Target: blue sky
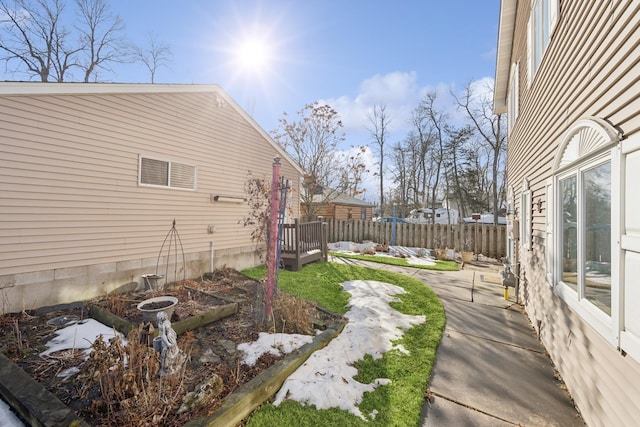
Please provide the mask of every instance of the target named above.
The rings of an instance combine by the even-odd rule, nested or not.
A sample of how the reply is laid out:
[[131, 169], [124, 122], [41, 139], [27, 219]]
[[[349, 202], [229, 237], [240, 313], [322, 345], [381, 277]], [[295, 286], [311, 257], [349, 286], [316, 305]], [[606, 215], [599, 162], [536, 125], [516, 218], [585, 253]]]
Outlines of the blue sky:
[[[158, 39], [169, 44], [173, 52], [171, 67], [160, 69], [156, 76], [156, 83], [179, 83], [220, 84], [268, 133], [276, 127], [284, 112], [293, 115], [306, 104], [318, 101], [328, 103], [337, 110], [343, 120], [346, 139], [345, 147], [368, 144], [370, 140], [367, 115], [374, 104], [386, 105], [391, 117], [391, 135], [389, 146], [405, 137], [408, 126], [409, 114], [427, 90], [437, 90], [445, 101], [450, 89], [463, 89], [468, 82], [494, 78], [500, 0], [399, 0], [393, 1], [363, 0], [186, 0], [115, 0], [110, 3], [114, 13], [119, 13], [125, 23], [128, 37], [142, 46], [148, 33], [154, 32]], [[265, 47], [266, 59], [260, 66], [249, 67], [238, 62], [237, 53], [244, 40], [259, 40]], [[150, 82], [150, 77], [141, 64], [120, 66], [113, 80], [121, 82]], [[366, 200], [376, 200], [376, 186], [372, 184]], [[376, 162], [375, 153], [369, 152], [371, 168]]]
[[[189, 0], [182, 2], [171, 0], [111, 1], [112, 12], [120, 14], [126, 24], [127, 34], [135, 43], [144, 44], [145, 34], [155, 32], [158, 38], [171, 46], [174, 58], [170, 68], [160, 69], [155, 80], [159, 83], [213, 83], [221, 85], [267, 131], [274, 129], [283, 112], [294, 113], [308, 103], [319, 100], [330, 103], [344, 117], [347, 141], [360, 130], [366, 121], [366, 110], [374, 104], [387, 104], [393, 112], [414, 108], [425, 89], [451, 86], [462, 87], [470, 81], [494, 77], [499, 5], [499, 0], [416, 0], [410, 1], [296, 0]], [[244, 39], [261, 39], [270, 52], [267, 61], [258, 69], [252, 70], [237, 63], [234, 53]], [[149, 82], [149, 74], [139, 64], [120, 67], [114, 80], [128, 82]], [[399, 131], [405, 125], [406, 117], [393, 117], [392, 127]]]

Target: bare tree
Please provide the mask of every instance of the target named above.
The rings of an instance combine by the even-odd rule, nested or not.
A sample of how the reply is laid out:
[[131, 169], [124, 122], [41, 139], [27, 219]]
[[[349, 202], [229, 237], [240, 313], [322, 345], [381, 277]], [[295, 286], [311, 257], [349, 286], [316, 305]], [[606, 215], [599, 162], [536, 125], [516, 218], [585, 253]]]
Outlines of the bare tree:
[[415, 136], [415, 140], [413, 152], [416, 159], [416, 174], [414, 182], [416, 196], [416, 203], [422, 207], [426, 207], [434, 201], [430, 201], [429, 191], [434, 177], [433, 167], [434, 157], [428, 154], [433, 150], [435, 144], [433, 130], [430, 119], [422, 101], [413, 111], [411, 115], [411, 122], [413, 126], [413, 133]]
[[25, 0], [0, 0], [0, 59], [5, 62], [9, 71], [15, 73], [24, 73], [30, 76], [37, 76], [43, 83], [52, 79], [59, 82], [64, 81], [65, 74], [75, 65], [74, 56], [79, 48], [69, 48], [69, 33], [61, 23], [61, 18], [64, 8], [64, 3], [59, 0], [37, 0], [33, 1]]
[[158, 39], [155, 33], [152, 32], [147, 34], [147, 45], [144, 47], [136, 47], [134, 50], [134, 57], [136, 61], [143, 63], [150, 73], [151, 83], [155, 83], [155, 78], [157, 70], [161, 67], [166, 66], [170, 63], [173, 55], [170, 45]]
[[367, 189], [359, 187], [362, 185], [365, 175], [369, 173], [369, 170], [363, 158], [366, 152], [366, 147], [361, 146], [359, 147], [353, 147], [342, 155], [339, 160], [343, 168], [342, 178], [344, 193], [350, 196], [355, 197], [364, 193]]
[[453, 196], [457, 203], [461, 218], [466, 216], [467, 201], [465, 195], [465, 191], [466, 187], [461, 178], [463, 173], [461, 156], [464, 153], [465, 145], [473, 132], [471, 128], [466, 126], [459, 129], [448, 129], [447, 160], [447, 170], [450, 176], [448, 180], [451, 184]]
[[393, 161], [393, 175], [396, 186], [395, 193], [397, 199], [393, 201], [400, 207], [401, 216], [406, 216], [408, 210], [408, 206], [414, 198], [412, 193], [416, 170], [413, 166], [413, 162], [415, 158], [412, 154], [411, 150], [414, 139], [410, 137], [403, 143], [397, 143], [392, 148], [391, 160]]
[[[446, 113], [437, 108], [436, 101], [437, 97], [435, 92], [428, 92], [421, 101], [418, 107], [418, 114], [426, 118], [428, 125], [429, 133], [433, 142], [432, 148], [429, 152], [434, 169], [433, 174], [434, 179], [431, 186], [432, 220], [435, 221], [435, 202], [437, 198], [445, 160], [445, 156], [447, 123], [448, 118]], [[446, 188], [444, 194], [448, 194]]]
[[290, 121], [286, 113], [279, 121], [279, 127], [271, 132], [273, 139], [282, 146], [302, 168], [306, 174], [301, 193], [301, 204], [307, 220], [311, 220], [318, 216], [319, 209], [349, 187], [349, 182], [345, 180], [344, 168], [339, 160], [337, 153], [338, 144], [344, 140], [344, 133], [339, 132], [343, 125], [336, 111], [328, 105], [322, 105], [317, 102], [306, 106], [298, 112], [298, 118]]
[[104, 0], [76, 0], [79, 20], [76, 28], [80, 36], [81, 42], [79, 64], [84, 73], [83, 82], [89, 82], [92, 74], [97, 81], [98, 69], [104, 69], [112, 72], [111, 64], [129, 62], [129, 50], [124, 31], [125, 26], [119, 15], [111, 13], [108, 3]]
[[481, 88], [474, 88], [470, 82], [466, 87], [464, 95], [459, 97], [454, 94], [458, 108], [462, 109], [471, 123], [475, 131], [490, 149], [492, 207], [494, 215], [494, 224], [498, 223], [499, 211], [504, 202], [504, 180], [500, 171], [504, 168], [507, 138], [506, 127], [506, 116], [502, 114], [494, 114], [492, 108], [492, 98], [493, 88], [492, 84]]
[[390, 129], [391, 120], [386, 110], [386, 105], [374, 105], [372, 113], [367, 116], [371, 126], [369, 130], [375, 145], [378, 157], [378, 170], [380, 198], [380, 214], [384, 216], [384, 210], [385, 206], [384, 199], [384, 169], [385, 147]]
[[64, 0], [0, 0], [0, 60], [4, 61], [8, 72], [16, 74], [25, 74], [30, 78], [37, 77], [41, 82], [55, 81], [59, 82], [76, 80], [72, 72], [76, 69], [82, 70], [84, 83], [92, 79], [97, 80], [98, 69], [111, 71], [110, 66], [114, 63], [128, 62], [129, 52], [124, 32], [124, 26], [120, 18], [109, 11], [109, 4], [104, 0], [75, 0], [77, 19], [72, 29], [63, 26], [65, 6]]

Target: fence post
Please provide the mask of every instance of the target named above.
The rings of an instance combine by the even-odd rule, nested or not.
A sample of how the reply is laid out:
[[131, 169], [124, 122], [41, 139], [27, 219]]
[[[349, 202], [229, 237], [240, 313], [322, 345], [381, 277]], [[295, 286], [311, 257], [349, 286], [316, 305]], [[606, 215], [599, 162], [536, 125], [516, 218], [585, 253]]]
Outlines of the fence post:
[[321, 247], [322, 255], [322, 259], [324, 262], [328, 261], [328, 248], [327, 223], [321, 220], [320, 225]]

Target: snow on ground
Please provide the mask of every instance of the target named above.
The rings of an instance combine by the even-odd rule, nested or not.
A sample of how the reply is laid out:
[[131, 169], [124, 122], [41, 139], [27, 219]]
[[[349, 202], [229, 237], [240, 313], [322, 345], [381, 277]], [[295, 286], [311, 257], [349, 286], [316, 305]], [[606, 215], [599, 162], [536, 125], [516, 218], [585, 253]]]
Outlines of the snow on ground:
[[[85, 319], [60, 329], [55, 332], [55, 337], [46, 343], [47, 349], [39, 355], [44, 356], [49, 355], [59, 351], [68, 350], [83, 350], [87, 356], [90, 352], [90, 348], [92, 344], [100, 335], [105, 342], [114, 337], [116, 332], [111, 328], [93, 319]], [[23, 427], [25, 424], [21, 421], [4, 401], [0, 400], [0, 427]], [[65, 378], [78, 372], [79, 368], [73, 367], [57, 375]], [[126, 344], [126, 341], [123, 335], [119, 333], [118, 334]]]
[[292, 399], [306, 405], [313, 405], [319, 409], [337, 408], [348, 411], [364, 419], [363, 415], [357, 406], [362, 400], [364, 393], [372, 391], [378, 386], [388, 384], [390, 380], [383, 378], [376, 379], [373, 383], [365, 384], [356, 381], [357, 369], [352, 365], [369, 353], [375, 360], [382, 357], [384, 353], [394, 348], [399, 351], [406, 353], [406, 349], [400, 346], [393, 347], [392, 341], [398, 340], [408, 328], [426, 321], [425, 316], [412, 316], [399, 313], [390, 306], [390, 302], [399, 300], [393, 296], [405, 292], [401, 287], [382, 282], [357, 280], [343, 283], [344, 290], [351, 294], [350, 310], [343, 316], [349, 320], [342, 332], [324, 348], [316, 351], [285, 382], [277, 394], [274, 405], [278, 405], [285, 399]]
[[24, 427], [25, 425], [21, 420], [10, 408], [7, 403], [0, 399], [0, 427]]
[[[339, 408], [365, 419], [358, 406], [366, 392], [374, 391], [377, 386], [388, 384], [390, 380], [380, 377], [368, 385], [356, 381], [357, 369], [352, 366], [368, 354], [375, 359], [382, 357], [384, 353], [392, 349], [406, 353], [402, 346], [394, 346], [392, 342], [398, 340], [408, 328], [426, 321], [425, 316], [412, 316], [399, 313], [391, 307], [390, 303], [399, 300], [394, 296], [405, 292], [401, 287], [382, 282], [357, 280], [343, 283], [343, 288], [351, 294], [350, 309], [344, 316], [348, 321], [342, 332], [324, 348], [316, 351], [285, 382], [277, 394], [274, 404], [278, 405], [285, 399], [292, 399], [306, 405], [314, 405], [317, 409]], [[49, 348], [40, 354], [48, 355], [58, 351], [81, 348], [88, 355], [91, 344], [100, 336], [106, 341], [115, 336], [116, 331], [92, 319], [86, 319], [56, 331], [56, 336], [45, 345]], [[257, 342], [239, 344], [238, 349], [244, 353], [244, 363], [252, 366], [265, 351], [278, 355], [287, 354], [307, 343], [312, 341], [313, 337], [299, 334], [275, 334], [261, 333]], [[0, 427], [22, 426], [20, 421], [4, 424], [4, 420], [10, 420], [12, 415], [5, 403], [0, 401]]]
[[[429, 255], [429, 251], [421, 248], [413, 248], [401, 246], [390, 246], [388, 252], [376, 252], [375, 256], [380, 257], [394, 257], [401, 256], [406, 259], [408, 264], [415, 265], [434, 266], [436, 263], [434, 257]], [[330, 251], [349, 254], [363, 254], [366, 249], [373, 249], [377, 246], [374, 242], [357, 243], [346, 241], [329, 243], [328, 247]]]
[[376, 243], [372, 242], [358, 243], [347, 241], [328, 243], [328, 249], [332, 251], [343, 252], [362, 253], [366, 249], [375, 247]]
[[[94, 341], [100, 336], [106, 342], [115, 336], [116, 332], [111, 328], [93, 319], [85, 319], [66, 327], [59, 329], [55, 332], [55, 337], [45, 344], [47, 349], [39, 355], [44, 356], [63, 350], [84, 350], [87, 356], [90, 352], [90, 348]], [[118, 333], [122, 340], [126, 343], [124, 336], [120, 333]]]
[[435, 259], [431, 258], [421, 257], [407, 257], [406, 260], [408, 264], [415, 265], [432, 266], [436, 265]]
[[243, 362], [249, 366], [253, 366], [259, 358], [261, 356], [267, 352], [276, 356], [280, 356], [284, 354], [288, 354], [313, 340], [312, 336], [297, 334], [287, 334], [279, 333], [273, 334], [261, 332], [257, 341], [249, 343], [241, 343], [236, 348], [244, 353]]

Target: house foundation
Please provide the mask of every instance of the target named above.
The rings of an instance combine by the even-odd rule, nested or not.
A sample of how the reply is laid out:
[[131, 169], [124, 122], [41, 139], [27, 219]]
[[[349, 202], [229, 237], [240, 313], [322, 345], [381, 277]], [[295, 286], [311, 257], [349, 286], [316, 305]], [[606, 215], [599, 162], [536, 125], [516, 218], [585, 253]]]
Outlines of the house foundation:
[[[174, 265], [158, 264], [158, 256], [82, 266], [66, 267], [30, 272], [0, 275], [0, 314], [37, 310], [62, 304], [67, 304], [88, 300], [114, 292], [146, 288], [142, 275], [156, 273], [163, 276], [168, 283], [183, 279], [197, 279], [210, 270], [211, 251], [184, 253], [184, 263], [179, 259], [177, 269]], [[260, 261], [254, 246], [250, 247], [216, 250], [213, 259], [213, 268], [233, 267], [239, 270], [259, 265]]]

